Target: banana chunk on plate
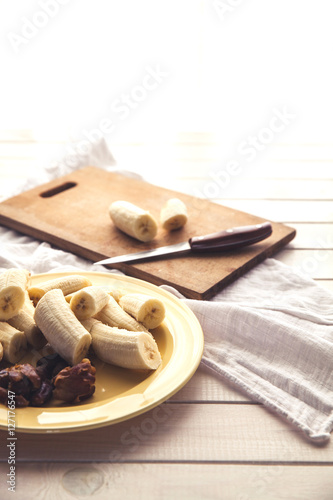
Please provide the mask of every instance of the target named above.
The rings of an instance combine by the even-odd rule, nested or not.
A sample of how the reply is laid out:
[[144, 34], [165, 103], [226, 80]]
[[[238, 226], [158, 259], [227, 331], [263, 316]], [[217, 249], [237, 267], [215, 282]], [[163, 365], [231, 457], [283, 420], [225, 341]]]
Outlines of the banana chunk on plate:
[[27, 288], [30, 275], [29, 271], [24, 269], [8, 269], [0, 274], [0, 320], [8, 320], [17, 314], [23, 306], [25, 299], [25, 292]]
[[133, 237], [143, 242], [149, 242], [156, 236], [158, 228], [157, 220], [147, 211], [127, 201], [114, 201], [109, 207], [109, 214], [111, 219], [116, 227], [128, 235]]
[[108, 326], [93, 318], [85, 320], [81, 324], [90, 332], [92, 339], [92, 347], [97, 357], [104, 362], [129, 369], [156, 370], [161, 364], [161, 356], [156, 342], [150, 334], [145, 332], [135, 332]]
[[122, 295], [119, 300], [120, 306], [140, 323], [141, 323], [149, 330], [158, 327], [164, 320], [166, 312], [164, 304], [160, 299], [139, 293], [130, 293]]
[[109, 301], [110, 297], [108, 293], [104, 291], [101, 287], [97, 286], [89, 286], [91, 287], [86, 287], [74, 293], [71, 298], [70, 303], [70, 307], [78, 319], [82, 320], [93, 316], [103, 309]]
[[[121, 289], [117, 289], [112, 286], [104, 285], [93, 285], [80, 289], [83, 290], [88, 289], [92, 287], [97, 287], [105, 292], [110, 296], [112, 297], [118, 302], [120, 297], [125, 293]], [[75, 292], [65, 295], [65, 299], [69, 304]]]
[[131, 331], [144, 331], [149, 332], [146, 328], [133, 317], [124, 310], [117, 302], [114, 298], [110, 296], [108, 302], [104, 308], [94, 316], [94, 318], [109, 326], [124, 329]]
[[53, 349], [71, 365], [75, 365], [82, 361], [87, 355], [91, 342], [91, 336], [76, 317], [72, 311], [64, 296], [62, 290], [58, 289], [53, 289], [44, 294], [37, 304], [34, 317], [36, 323]]
[[17, 363], [26, 353], [27, 345], [27, 341], [24, 332], [20, 331], [7, 323], [8, 322], [0, 321], [0, 343], [2, 344], [3, 354], [3, 358], [9, 362], [13, 364]]
[[83, 276], [79, 275], [70, 275], [68, 276], [62, 277], [48, 280], [37, 285], [32, 287], [28, 288], [29, 297], [33, 302], [35, 306], [37, 305], [39, 300], [50, 290], [59, 289], [63, 292], [63, 295], [67, 295], [75, 292], [85, 287], [92, 285], [91, 281], [87, 278]]
[[28, 343], [29, 344], [36, 349], [40, 349], [47, 343], [46, 339], [41, 331], [37, 326], [32, 316], [23, 308], [22, 308], [17, 315], [13, 317], [8, 320], [8, 324], [17, 329], [24, 332]]

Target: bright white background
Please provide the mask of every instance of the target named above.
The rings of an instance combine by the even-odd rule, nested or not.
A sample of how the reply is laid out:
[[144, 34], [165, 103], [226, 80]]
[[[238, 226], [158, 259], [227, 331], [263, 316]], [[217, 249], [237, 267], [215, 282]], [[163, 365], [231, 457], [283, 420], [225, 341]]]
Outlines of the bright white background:
[[[242, 141], [268, 124], [274, 108], [289, 110], [296, 118], [274, 141], [291, 144], [323, 144], [332, 142], [333, 90], [332, 54], [333, 42], [332, 18], [333, 4], [331, 0], [164, 0], [60, 0], [33, 0], [0, 0], [1, 33], [0, 56], [1, 66], [0, 129], [29, 129], [36, 139], [58, 137], [81, 139], [85, 132], [98, 128], [102, 120], [108, 119], [113, 125], [106, 137], [110, 143], [138, 142], [149, 145], [157, 141], [168, 143], [196, 138], [200, 141], [214, 141], [218, 146], [220, 160], [231, 158]], [[147, 68], [159, 69], [163, 76], [154, 90], [138, 90], [147, 74]], [[114, 105], [132, 93], [136, 97], [122, 114]]]

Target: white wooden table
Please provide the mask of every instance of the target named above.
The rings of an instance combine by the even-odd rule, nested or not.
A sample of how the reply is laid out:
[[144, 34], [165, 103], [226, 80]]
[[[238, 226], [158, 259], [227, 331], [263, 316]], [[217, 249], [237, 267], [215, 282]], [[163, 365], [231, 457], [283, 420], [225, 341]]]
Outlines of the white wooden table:
[[[261, 405], [250, 400], [221, 379], [200, 367], [186, 386], [161, 406], [158, 420], [152, 411], [120, 424], [84, 432], [49, 435], [18, 434], [16, 498], [28, 500], [85, 498], [104, 499], [208, 499], [257, 500], [261, 499], [328, 500], [333, 499], [333, 442], [320, 446], [308, 442], [300, 432]], [[333, 292], [333, 144], [274, 144], [251, 164], [243, 165], [242, 172], [232, 178], [223, 190], [211, 187], [213, 171], [221, 176], [225, 166], [219, 163], [218, 146], [207, 136], [192, 136], [177, 143], [160, 145], [112, 145], [113, 152], [119, 163], [131, 167], [152, 182], [193, 194], [213, 193], [213, 200], [275, 221], [287, 223], [297, 229], [297, 238], [275, 256], [280, 261], [298, 268]], [[59, 157], [65, 146], [59, 141], [35, 141], [28, 130], [2, 133], [0, 145], [0, 180], [2, 188], [14, 186], [18, 179], [29, 177], [36, 165]], [[15, 498], [6, 485], [8, 469], [5, 432], [1, 432], [0, 495], [2, 499]], [[158, 161], [159, 169], [151, 169]]]

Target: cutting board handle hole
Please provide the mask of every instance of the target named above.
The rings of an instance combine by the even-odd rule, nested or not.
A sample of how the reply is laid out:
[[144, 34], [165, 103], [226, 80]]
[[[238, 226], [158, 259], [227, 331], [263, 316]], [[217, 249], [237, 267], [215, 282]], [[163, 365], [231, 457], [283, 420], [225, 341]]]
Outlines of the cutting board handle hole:
[[67, 182], [65, 183], [60, 185], [41, 193], [40, 194], [41, 197], [46, 198], [52, 197], [58, 194], [74, 187], [78, 184], [74, 182]]

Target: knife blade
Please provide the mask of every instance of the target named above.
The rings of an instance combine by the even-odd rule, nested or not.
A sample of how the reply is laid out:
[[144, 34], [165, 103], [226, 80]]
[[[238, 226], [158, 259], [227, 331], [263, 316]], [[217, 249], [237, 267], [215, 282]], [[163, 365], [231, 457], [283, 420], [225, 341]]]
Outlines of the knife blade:
[[149, 260], [164, 256], [181, 255], [185, 255], [191, 253], [199, 253], [222, 252], [231, 250], [254, 244], [267, 238], [272, 234], [272, 226], [270, 222], [265, 222], [260, 224], [236, 227], [203, 236], [192, 237], [187, 241], [154, 249], [108, 258], [102, 260], [94, 263], [94, 265], [101, 264], [115, 264], [127, 262], [133, 262], [141, 260]]

